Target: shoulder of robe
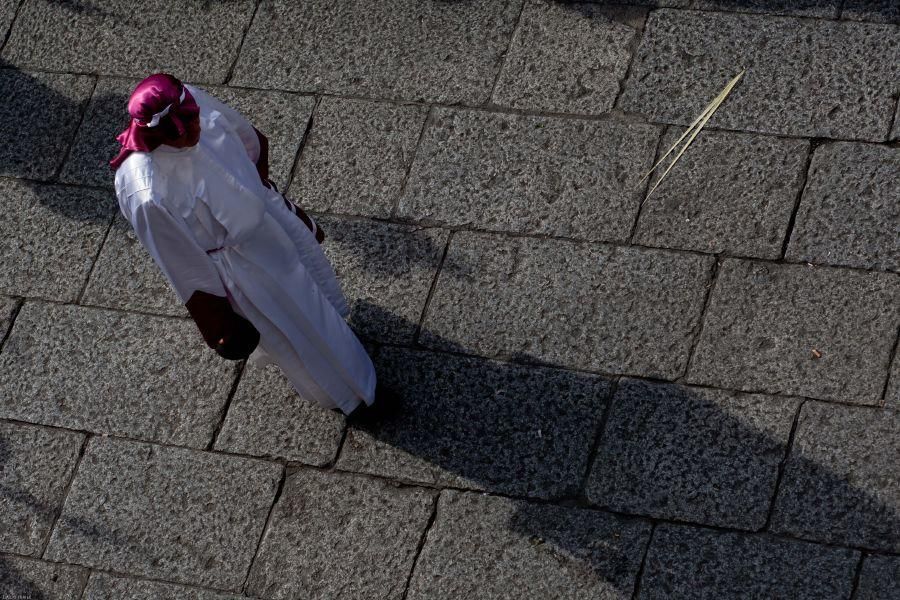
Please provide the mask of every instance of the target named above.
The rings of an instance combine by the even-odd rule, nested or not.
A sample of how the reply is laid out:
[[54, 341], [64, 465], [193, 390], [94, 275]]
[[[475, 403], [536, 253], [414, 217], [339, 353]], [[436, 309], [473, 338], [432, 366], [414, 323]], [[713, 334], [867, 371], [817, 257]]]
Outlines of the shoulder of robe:
[[123, 208], [127, 205], [133, 207], [149, 201], [158, 202], [159, 198], [158, 190], [159, 184], [158, 180], [159, 174], [150, 153], [142, 152], [135, 152], [128, 157], [117, 170], [115, 180], [116, 194]]

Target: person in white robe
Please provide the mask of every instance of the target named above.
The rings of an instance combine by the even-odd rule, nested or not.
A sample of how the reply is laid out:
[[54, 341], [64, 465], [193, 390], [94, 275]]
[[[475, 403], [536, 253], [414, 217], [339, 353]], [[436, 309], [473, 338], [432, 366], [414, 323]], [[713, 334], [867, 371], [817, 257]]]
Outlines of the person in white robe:
[[284, 198], [266, 178], [268, 166], [259, 164], [265, 139], [242, 115], [198, 87], [186, 85], [170, 75], [156, 74], [139, 83], [128, 104], [132, 122], [119, 137], [123, 150], [111, 163], [116, 170], [115, 187], [121, 211], [197, 323], [208, 344], [229, 359], [247, 358], [254, 364], [277, 363], [301, 397], [346, 414], [374, 403], [377, 374], [367, 353], [346, 322], [349, 309], [332, 268], [318, 243], [316, 224]]

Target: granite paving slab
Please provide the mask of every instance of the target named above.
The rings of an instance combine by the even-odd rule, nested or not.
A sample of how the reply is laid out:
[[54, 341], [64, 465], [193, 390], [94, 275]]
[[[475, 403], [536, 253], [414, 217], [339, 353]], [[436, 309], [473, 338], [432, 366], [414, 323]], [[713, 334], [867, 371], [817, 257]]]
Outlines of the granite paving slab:
[[[698, 137], [661, 184], [643, 204], [634, 237], [636, 243], [652, 246], [773, 259], [780, 258], [791, 215], [802, 186], [809, 146], [806, 141], [757, 135], [709, 131]], [[663, 152], [672, 146], [684, 130], [679, 128], [666, 133], [660, 146]], [[655, 185], [659, 176], [670, 164], [668, 160], [657, 171], [650, 185]]]
[[357, 476], [302, 470], [288, 477], [251, 570], [247, 588], [250, 593], [277, 600], [299, 598], [341, 598], [367, 600], [373, 598], [400, 598], [417, 550], [418, 543], [431, 515], [434, 500], [432, 491], [415, 488], [394, 486], [387, 482]]
[[449, 234], [442, 229], [413, 227], [363, 220], [324, 217], [316, 219], [326, 232], [325, 251], [332, 263], [351, 307], [350, 324], [362, 335], [383, 342], [406, 343], [411, 341], [420, 321], [429, 291], [443, 256]]
[[0, 293], [11, 295], [40, 297], [58, 301], [73, 301], [78, 298], [113, 216], [114, 200], [102, 192], [88, 189], [34, 184], [18, 180], [0, 178]]
[[296, 179], [292, 182], [290, 193], [304, 206], [312, 210], [386, 218], [390, 217], [413, 159], [428, 110], [426, 106], [382, 103], [329, 97], [323, 97], [315, 112], [314, 123], [298, 164]]
[[19, 301], [15, 299], [0, 296], [0, 343], [5, 339], [14, 316], [19, 306]]
[[629, 237], [645, 186], [638, 181], [651, 166], [660, 130], [653, 126], [605, 121], [588, 121], [445, 109], [435, 109], [432, 124], [427, 128], [397, 213], [399, 217], [412, 221], [491, 230], [532, 233], [595, 240], [624, 240]]
[[900, 412], [880, 409], [860, 409], [851, 407], [808, 402], [802, 409], [794, 442], [779, 491], [772, 522], [773, 530], [817, 541], [882, 550], [896, 553], [900, 552], [900, 465], [895, 459], [900, 451]]
[[640, 599], [665, 599], [718, 600], [724, 598], [788, 598], [800, 600], [818, 600], [828, 598], [849, 598], [855, 569], [860, 554], [852, 550], [781, 539], [766, 535], [749, 535], [662, 524], [655, 530], [647, 557], [641, 587]]
[[699, 10], [726, 11], [757, 13], [773, 15], [804, 16], [831, 19], [837, 18], [842, 0], [693, 0], [691, 8]]
[[869, 555], [864, 560], [856, 600], [900, 600], [900, 557]]
[[651, 119], [687, 126], [732, 77], [745, 68], [745, 76], [708, 125], [724, 128], [802, 136], [883, 141], [886, 137], [894, 108], [897, 81], [900, 77], [900, 29], [886, 25], [726, 13], [661, 10], [651, 13], [619, 106], [624, 110], [648, 115]]
[[670, 385], [661, 385], [626, 379], [619, 383], [587, 487], [587, 496], [594, 503], [620, 512], [750, 530], [760, 529], [765, 525], [781, 461], [785, 458], [789, 434], [799, 404], [797, 400]]
[[[0, 97], [4, 98], [0, 105], [0, 137], [4, 142], [0, 147], [0, 176], [10, 176], [46, 180], [52, 178], [63, 161], [67, 150], [75, 135], [78, 125], [95, 83], [94, 77], [62, 74], [34, 73], [8, 68], [0, 68]], [[1, 60], [0, 66], [5, 66]]]
[[895, 0], [845, 0], [843, 6], [841, 14], [842, 19], [888, 23], [900, 23], [900, 4]]
[[85, 436], [76, 433], [0, 421], [0, 551], [38, 556], [42, 551], [54, 519], [63, 501], [65, 490], [75, 466]]
[[0, 598], [15, 600], [79, 600], [89, 573], [87, 569], [76, 566], [53, 563], [14, 556], [0, 555]]
[[900, 271], [900, 202], [896, 193], [900, 186], [900, 149], [866, 144], [838, 143], [818, 147], [813, 157], [786, 257], [791, 260], [874, 269]]
[[493, 358], [520, 355], [562, 366], [596, 371], [673, 379], [684, 373], [694, 328], [698, 324], [714, 259], [708, 256], [637, 248], [619, 248], [542, 239], [512, 238], [467, 233], [455, 235], [429, 307], [422, 338], [426, 345], [440, 349], [457, 347]]
[[326, 465], [336, 458], [344, 427], [344, 418], [333, 411], [325, 410], [312, 401], [301, 398], [277, 368], [273, 366], [262, 368], [248, 365], [245, 369], [215, 445], [216, 449], [243, 454], [274, 457], [314, 465]]
[[237, 52], [243, 31], [250, 21], [254, 8], [253, 0], [228, 0], [213, 2], [202, 0], [144, 0], [137, 11], [133, 3], [122, 0], [93, 0], [89, 3], [48, 0], [29, 0], [20, 11], [1, 57], [19, 67], [47, 70], [128, 76], [140, 79], [154, 72], [165, 71], [183, 79], [223, 83]]
[[0, 39], [5, 39], [21, 1], [22, 0], [0, 0]]
[[521, 0], [473, 0], [465, 3], [409, 0], [389, 0], [372, 4], [365, 0], [353, 0], [337, 3], [326, 0], [313, 0], [297, 4], [288, 0], [266, 0], [260, 5], [243, 45], [232, 83], [240, 85], [385, 98], [475, 104], [487, 101], [522, 5]]
[[204, 345], [195, 325], [187, 320], [153, 317], [73, 306], [25, 302], [0, 356], [0, 417], [201, 448], [209, 442], [234, 379], [233, 364], [222, 360]]
[[566, 598], [572, 600], [630, 599], [642, 556], [650, 535], [649, 523], [588, 510], [533, 504], [527, 502], [447, 490], [440, 496], [436, 521], [429, 532], [411, 580], [408, 598], [433, 600], [467, 598], [498, 599]]
[[350, 427], [337, 465], [340, 469], [435, 485], [480, 489], [544, 498], [575, 494], [587, 467], [588, 456], [609, 392], [609, 382], [603, 378], [553, 369], [531, 368], [492, 361], [394, 348], [382, 348], [375, 361], [380, 383], [393, 392], [392, 400], [397, 403], [396, 416], [381, 423]]
[[892, 274], [799, 265], [780, 265], [727, 259], [721, 266], [689, 373], [687, 381], [733, 389], [802, 396], [860, 404], [880, 404], [900, 316], [900, 278]]
[[542, 1], [526, 3], [501, 71], [493, 96], [494, 103], [521, 109], [538, 110], [562, 113], [599, 114], [610, 111], [620, 90], [620, 83], [624, 78], [631, 58], [632, 44], [639, 30], [611, 18], [604, 6], [582, 3], [577, 4]]
[[182, 448], [160, 446], [119, 439], [94, 437], [89, 444], [45, 554], [50, 560], [72, 562], [92, 567], [182, 583], [196, 584], [237, 591], [243, 584], [278, 486], [282, 470], [280, 465], [252, 459], [219, 455]]
[[900, 409], [900, 352], [895, 351], [895, 355], [890, 375], [885, 391], [885, 406], [889, 408]]
[[93, 572], [81, 600], [238, 600], [246, 597], [160, 582], [135, 579], [103, 573]]

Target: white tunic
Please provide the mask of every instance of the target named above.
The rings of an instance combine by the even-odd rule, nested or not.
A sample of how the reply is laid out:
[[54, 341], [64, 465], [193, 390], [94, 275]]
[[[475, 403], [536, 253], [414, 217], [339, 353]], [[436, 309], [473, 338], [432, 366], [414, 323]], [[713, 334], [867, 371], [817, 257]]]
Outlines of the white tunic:
[[200, 108], [201, 135], [197, 146], [179, 149], [164, 145], [149, 153], [137, 152], [129, 156], [116, 172], [115, 185], [121, 211], [133, 226], [135, 233], [169, 280], [183, 304], [196, 290], [228, 298], [235, 311], [249, 320], [260, 333], [260, 344], [255, 356], [277, 363], [301, 396], [328, 408], [338, 408], [348, 414], [362, 402], [372, 404], [376, 379], [372, 362], [345, 320], [349, 310], [332, 269], [313, 234], [286, 206], [280, 194], [263, 186], [254, 165], [261, 148], [252, 126], [238, 113], [197, 87], [187, 86]]

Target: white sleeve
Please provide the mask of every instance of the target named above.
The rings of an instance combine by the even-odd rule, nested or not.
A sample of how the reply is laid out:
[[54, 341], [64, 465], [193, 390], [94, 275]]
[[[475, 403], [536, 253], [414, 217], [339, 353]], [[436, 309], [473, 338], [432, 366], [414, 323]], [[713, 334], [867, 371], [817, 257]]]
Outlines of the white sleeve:
[[261, 148], [256, 132], [250, 122], [236, 110], [222, 102], [204, 90], [195, 86], [186, 85], [200, 107], [220, 112], [235, 129], [243, 144], [249, 156], [254, 163], [259, 159]]

